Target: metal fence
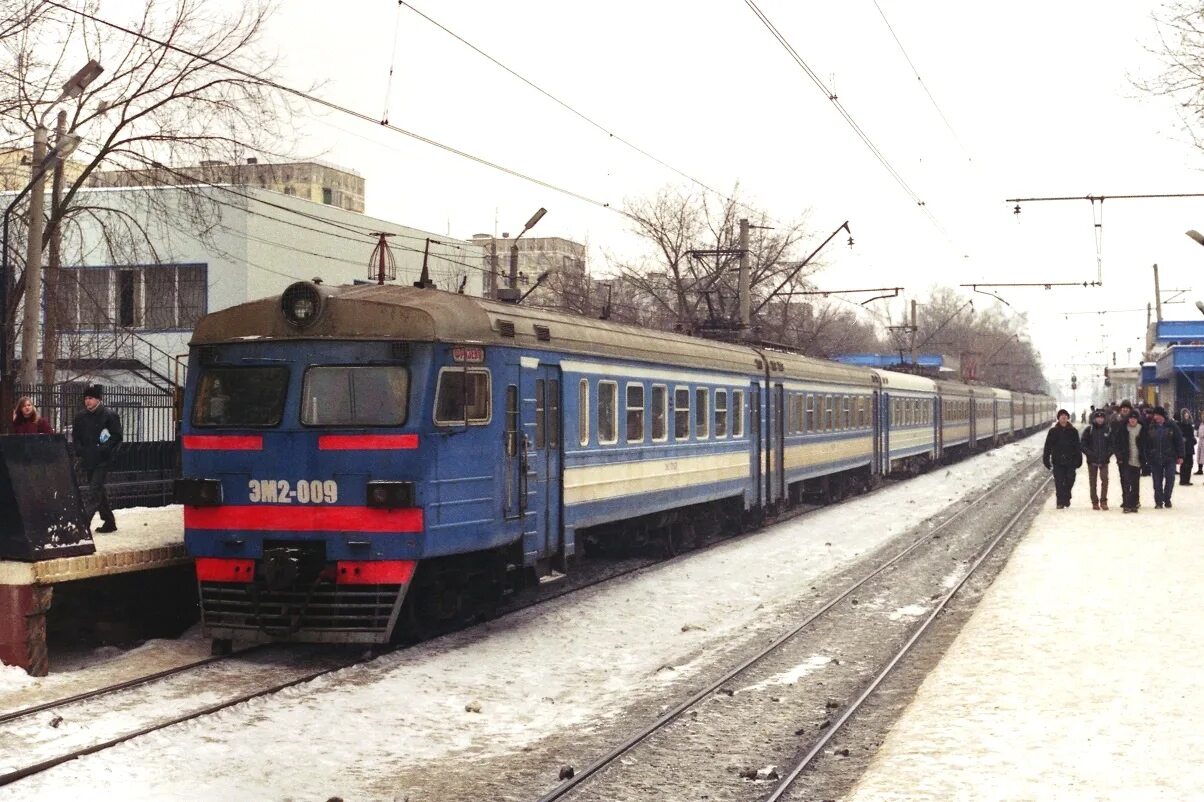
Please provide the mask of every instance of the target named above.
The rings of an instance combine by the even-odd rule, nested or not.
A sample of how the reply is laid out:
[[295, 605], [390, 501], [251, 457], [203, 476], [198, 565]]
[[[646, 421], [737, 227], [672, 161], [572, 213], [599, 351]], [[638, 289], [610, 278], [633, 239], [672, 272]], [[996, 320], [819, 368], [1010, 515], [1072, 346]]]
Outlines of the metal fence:
[[[104, 389], [103, 403], [120, 416], [123, 432], [123, 442], [116, 450], [108, 477], [109, 498], [115, 509], [142, 506], [163, 506], [172, 503], [172, 481], [180, 475], [180, 452], [177, 434], [177, 417], [174, 396], [156, 389], [107, 385]], [[66, 434], [70, 443], [72, 422], [83, 409], [83, 393], [88, 385], [83, 383], [63, 383], [51, 385], [17, 385], [16, 397], [28, 396], [55, 431]], [[82, 485], [87, 481], [79, 477]]]

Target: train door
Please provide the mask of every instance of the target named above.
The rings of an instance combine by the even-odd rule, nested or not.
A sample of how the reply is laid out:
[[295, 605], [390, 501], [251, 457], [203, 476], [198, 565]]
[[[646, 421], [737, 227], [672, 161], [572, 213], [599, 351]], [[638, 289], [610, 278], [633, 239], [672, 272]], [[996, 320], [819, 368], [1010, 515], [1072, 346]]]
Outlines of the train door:
[[520, 415], [520, 397], [518, 384], [509, 384], [505, 387], [503, 417], [504, 455], [505, 463], [503, 469], [503, 514], [508, 521], [522, 518], [526, 510], [527, 457]]
[[978, 409], [977, 400], [972, 397], [965, 399], [968, 406], [969, 428], [969, 442], [968, 446], [971, 451], [977, 449], [977, 427]]
[[933, 398], [934, 411], [933, 420], [935, 429], [934, 434], [935, 456], [939, 461], [943, 456], [943, 451], [944, 413], [942, 396], [938, 395]]
[[751, 457], [751, 476], [755, 494], [754, 502], [758, 508], [764, 504], [762, 480], [763, 439], [760, 383], [754, 382], [750, 386], [748, 392], [749, 415], [748, 430], [750, 437]]
[[536, 364], [532, 366], [524, 364], [522, 374], [521, 426], [524, 437], [526, 472], [526, 486], [524, 516], [524, 552], [536, 551], [539, 557], [549, 557], [561, 552], [561, 493], [562, 481], [561, 458], [562, 422], [561, 380], [559, 366]]
[[779, 501], [785, 498], [785, 463], [784, 459], [785, 443], [785, 399], [784, 386], [780, 384], [774, 384], [772, 396], [773, 400], [771, 414], [771, 440], [773, 452], [773, 461], [776, 472], [770, 473], [771, 485], [769, 495], [769, 502]]
[[871, 409], [873, 438], [873, 456], [874, 472], [879, 475], [885, 475], [883, 464], [884, 443], [883, 442], [884, 432], [882, 424], [880, 408], [881, 398], [880, 391], [875, 390], [872, 395]]
[[892, 404], [892, 397], [890, 393], [882, 393], [882, 426], [880, 431], [881, 445], [882, 473], [886, 477], [890, 472], [890, 431], [894, 422], [891, 414]]

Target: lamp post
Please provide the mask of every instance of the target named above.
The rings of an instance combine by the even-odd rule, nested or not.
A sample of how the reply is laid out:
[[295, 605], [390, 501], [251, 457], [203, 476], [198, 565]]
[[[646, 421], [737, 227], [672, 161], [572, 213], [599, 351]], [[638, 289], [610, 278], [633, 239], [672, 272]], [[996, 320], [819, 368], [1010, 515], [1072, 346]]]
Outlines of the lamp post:
[[[32, 386], [37, 380], [38, 325], [41, 302], [41, 259], [43, 227], [44, 180], [47, 166], [42, 164], [47, 158], [48, 131], [45, 123], [56, 105], [63, 100], [80, 96], [85, 89], [104, 69], [96, 60], [91, 60], [65, 82], [59, 96], [54, 100], [35, 128], [32, 159], [33, 173], [29, 211], [29, 228], [26, 266], [25, 299], [22, 339], [21, 381]], [[50, 160], [51, 165], [77, 145], [80, 137], [73, 135], [74, 139], [68, 150], [64, 142], [55, 141], [55, 158]]]
[[514, 303], [519, 301], [522, 297], [517, 288], [518, 268], [518, 249], [517, 242], [525, 233], [536, 225], [548, 211], [542, 207], [526, 222], [523, 229], [511, 243], [509, 258], [509, 264], [508, 287], [497, 292], [498, 299]]

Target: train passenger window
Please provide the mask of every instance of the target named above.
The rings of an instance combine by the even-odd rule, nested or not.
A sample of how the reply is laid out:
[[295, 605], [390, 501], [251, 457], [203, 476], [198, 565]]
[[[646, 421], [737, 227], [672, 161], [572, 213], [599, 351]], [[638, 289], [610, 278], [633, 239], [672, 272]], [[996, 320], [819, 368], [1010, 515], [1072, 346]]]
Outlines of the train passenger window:
[[[434, 420], [437, 425], [474, 424], [481, 425], [489, 422], [491, 413], [490, 390], [490, 376], [488, 370], [476, 369], [467, 370], [459, 367], [445, 367], [440, 372], [436, 395]], [[395, 371], [400, 368], [388, 368]]]
[[[199, 382], [192, 415], [193, 424], [199, 427], [249, 427], [274, 426], [280, 423], [286, 396], [289, 372], [286, 366], [266, 367], [206, 367]], [[405, 396], [403, 392], [401, 403], [404, 415]]]
[[817, 430], [816, 417], [816, 397], [809, 393], [806, 398], [805, 415], [805, 430], [808, 432], [813, 432]]
[[535, 383], [535, 448], [540, 449], [545, 448], [546, 437], [545, 434], [546, 423], [545, 418], [546, 414], [545, 399], [545, 383], [543, 379], [537, 379]]
[[[408, 373], [406, 368], [399, 366], [341, 366], [312, 366], [305, 371], [302, 388], [301, 422], [305, 425], [340, 426], [394, 426], [402, 424], [406, 421], [408, 385]], [[487, 403], [488, 373], [480, 373], [486, 389], [486, 418], [488, 414]], [[457, 394], [458, 399], [465, 397], [462, 388]], [[462, 380], [462, 372], [456, 372], [457, 377]], [[463, 415], [456, 420], [463, 422]]]
[[505, 445], [507, 457], [514, 457], [518, 451], [519, 418], [518, 399], [518, 389], [516, 385], [508, 385], [506, 390], [505, 435]]
[[718, 389], [715, 393], [715, 438], [727, 437], [728, 421], [728, 410], [727, 406], [728, 398], [726, 390]]
[[667, 440], [667, 406], [668, 398], [666, 385], [653, 385], [651, 399], [651, 437], [654, 442], [663, 442]]
[[589, 444], [589, 385], [587, 379], [581, 379], [579, 383], [578, 402], [578, 413], [579, 441], [580, 445], [585, 446]]
[[645, 430], [644, 388], [642, 384], [626, 384], [626, 432], [627, 442], [632, 443], [644, 442]]
[[617, 442], [617, 383], [612, 381], [599, 381], [598, 386], [598, 430], [599, 444], [612, 444]]
[[842, 403], [842, 428], [847, 430], [852, 427], [851, 406], [851, 400], [849, 396], [844, 396]]
[[866, 425], [866, 399], [863, 395], [856, 398], [856, 411], [855, 426], [860, 429]]
[[734, 390], [732, 394], [732, 437], [739, 438], [744, 436], [744, 390]]
[[690, 395], [689, 388], [675, 388], [674, 403], [674, 438], [680, 440], [688, 439], [690, 434]]
[[554, 449], [558, 449], [560, 445], [561, 421], [560, 399], [559, 380], [548, 380], [546, 401], [547, 413], [547, 446]]
[[825, 431], [832, 431], [835, 429], [834, 408], [834, 398], [831, 394], [824, 397], [824, 418], [823, 427]]
[[708, 388], [699, 388], [695, 389], [695, 436], [700, 439], [709, 437], [709, 421], [710, 417], [709, 394]]

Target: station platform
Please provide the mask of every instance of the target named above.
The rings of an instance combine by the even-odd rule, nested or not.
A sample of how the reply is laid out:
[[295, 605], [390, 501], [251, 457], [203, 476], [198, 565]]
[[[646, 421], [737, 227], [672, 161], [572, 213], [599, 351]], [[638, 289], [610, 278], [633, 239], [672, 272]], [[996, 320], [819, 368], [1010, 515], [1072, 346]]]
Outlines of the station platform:
[[1090, 505], [1086, 466], [1079, 471], [1070, 509], [1057, 511], [1052, 494], [977, 609], [888, 735], [846, 802], [941, 800], [1204, 800], [1204, 729], [1200, 725], [1204, 686], [1197, 677], [1204, 662], [1204, 529], [1204, 476], [1192, 476], [1194, 485], [1174, 487], [1172, 509], [1154, 509], [1151, 479], [1141, 478], [1141, 508], [1137, 514], [1122, 514], [1115, 462], [1110, 466], [1109, 511], [1093, 511]]
[[0, 663], [22, 667], [33, 676], [44, 676], [48, 670], [46, 619], [51, 609], [55, 586], [108, 576], [179, 566], [190, 562], [184, 547], [182, 507], [177, 506], [115, 510], [118, 532], [94, 535], [95, 553], [87, 556], [65, 557], [36, 562], [0, 561]]

